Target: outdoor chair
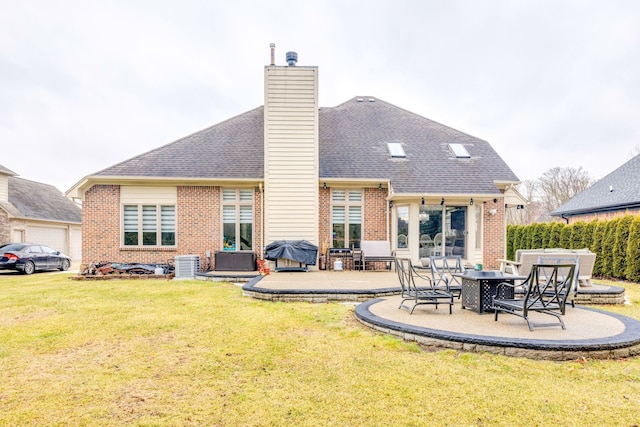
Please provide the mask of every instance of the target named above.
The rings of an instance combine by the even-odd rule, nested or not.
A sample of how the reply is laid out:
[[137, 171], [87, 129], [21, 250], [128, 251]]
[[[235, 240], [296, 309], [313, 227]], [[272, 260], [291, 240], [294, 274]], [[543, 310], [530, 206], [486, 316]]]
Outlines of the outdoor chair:
[[[411, 315], [417, 305], [435, 305], [437, 310], [439, 304], [445, 304], [449, 305], [449, 314], [452, 314], [452, 310], [454, 295], [445, 287], [444, 289], [434, 287], [432, 282], [428, 276], [418, 276], [415, 272], [410, 259], [404, 258], [396, 258], [396, 269], [401, 287], [401, 302], [399, 308], [407, 309]], [[414, 302], [411, 306], [404, 303], [410, 301]]]
[[462, 279], [461, 277], [464, 272], [464, 268], [462, 266], [462, 261], [460, 256], [430, 256], [430, 264], [431, 278], [436, 288], [446, 288], [460, 299], [462, 287]]
[[[568, 289], [568, 294], [566, 300], [570, 302], [572, 307], [575, 308], [575, 300], [579, 287], [580, 257], [571, 258], [565, 257], [556, 258], [542, 257], [538, 257], [538, 264], [562, 264], [575, 263], [575, 271], [573, 283], [571, 285]], [[549, 275], [546, 270], [543, 270], [543, 274], [547, 280]]]
[[443, 240], [442, 233], [438, 233], [434, 236], [433, 243], [434, 245], [432, 251], [433, 255], [441, 256], [444, 255], [443, 248]]
[[[574, 281], [576, 265], [572, 263], [562, 264], [534, 264], [529, 275], [523, 284], [525, 287], [524, 296], [520, 298], [507, 299], [497, 297], [504, 294], [504, 287], [516, 287], [521, 286], [504, 282], [497, 285], [496, 292], [492, 299], [492, 308], [495, 312], [495, 321], [497, 321], [500, 312], [516, 315], [526, 320], [530, 331], [533, 331], [534, 324], [529, 317], [530, 313], [537, 312], [553, 316], [557, 318], [562, 329], [566, 329], [562, 317], [565, 312], [566, 301]], [[557, 326], [557, 323], [541, 323], [534, 326]]]

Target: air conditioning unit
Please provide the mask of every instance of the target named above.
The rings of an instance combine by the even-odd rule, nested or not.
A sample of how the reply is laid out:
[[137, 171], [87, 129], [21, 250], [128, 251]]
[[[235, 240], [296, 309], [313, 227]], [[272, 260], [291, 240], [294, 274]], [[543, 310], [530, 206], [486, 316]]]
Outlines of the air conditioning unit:
[[175, 256], [175, 278], [180, 279], [195, 278], [196, 273], [200, 272], [200, 257], [197, 255], [184, 255], [180, 256]]

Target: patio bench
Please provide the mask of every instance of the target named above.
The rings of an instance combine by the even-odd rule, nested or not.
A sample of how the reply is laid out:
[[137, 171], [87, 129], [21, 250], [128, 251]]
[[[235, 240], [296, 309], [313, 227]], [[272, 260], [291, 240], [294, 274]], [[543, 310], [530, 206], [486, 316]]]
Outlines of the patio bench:
[[515, 261], [503, 259], [497, 259], [500, 263], [500, 269], [503, 273], [523, 276], [527, 276], [531, 270], [532, 266], [537, 262], [539, 257], [547, 257], [563, 259], [579, 259], [579, 271], [577, 272], [579, 285], [585, 287], [592, 287], [591, 280], [596, 257], [596, 254], [587, 249], [575, 249], [547, 248], [545, 249], [539, 249], [517, 250], [516, 253]]
[[362, 270], [366, 270], [366, 263], [383, 262], [389, 264], [389, 270], [391, 265], [395, 265], [395, 252], [391, 252], [390, 241], [372, 241], [362, 240], [360, 243], [360, 253]]

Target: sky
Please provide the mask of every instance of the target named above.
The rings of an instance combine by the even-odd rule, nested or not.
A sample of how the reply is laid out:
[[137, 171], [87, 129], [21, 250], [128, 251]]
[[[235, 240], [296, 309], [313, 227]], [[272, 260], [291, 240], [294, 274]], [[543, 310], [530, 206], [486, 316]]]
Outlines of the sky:
[[521, 180], [534, 180], [553, 167], [580, 167], [598, 180], [628, 161], [640, 149], [640, 1], [630, 0], [325, 0], [321, 1], [89, 0], [0, 0], [0, 164], [26, 179], [52, 184], [64, 193], [84, 177], [264, 104], [264, 67], [270, 63], [270, 43], [276, 43], [276, 65], [286, 65], [285, 52], [297, 51], [298, 65], [319, 66], [319, 106], [331, 108], [359, 95], [375, 97], [489, 142]]

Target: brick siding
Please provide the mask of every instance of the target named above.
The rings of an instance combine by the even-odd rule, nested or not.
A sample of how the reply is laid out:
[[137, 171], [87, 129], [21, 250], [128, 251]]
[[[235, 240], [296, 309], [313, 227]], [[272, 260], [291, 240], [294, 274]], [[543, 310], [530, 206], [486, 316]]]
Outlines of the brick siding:
[[[143, 248], [123, 248], [120, 244], [121, 236], [120, 187], [116, 185], [96, 185], [86, 192], [83, 207], [83, 221], [82, 263], [90, 263], [108, 261], [127, 263], [164, 263], [178, 255], [199, 255], [201, 260], [201, 269], [214, 268], [214, 253], [221, 249], [221, 227], [220, 188], [211, 186], [177, 186], [176, 228], [176, 246], [168, 248], [155, 247]], [[256, 191], [254, 198], [254, 249], [259, 255], [262, 244], [260, 240], [261, 231], [260, 216], [262, 210], [260, 193]], [[210, 267], [206, 258], [206, 251], [211, 251], [212, 256]]]
[[10, 227], [9, 223], [8, 214], [2, 209], [0, 209], [0, 244], [5, 243], [11, 242]]
[[[496, 202], [490, 201], [483, 203], [483, 268], [487, 270], [495, 269], [499, 269], [499, 263], [497, 260], [505, 257], [505, 216], [506, 212], [504, 204], [504, 198], [498, 198]], [[490, 212], [494, 208], [496, 211], [495, 215], [491, 215]]]
[[[595, 219], [600, 220], [610, 220], [614, 218], [629, 215], [640, 215], [640, 209], [628, 209], [612, 212], [595, 213], [575, 216], [568, 217], [569, 225], [580, 221], [589, 222]], [[559, 217], [558, 220], [562, 220]]]

